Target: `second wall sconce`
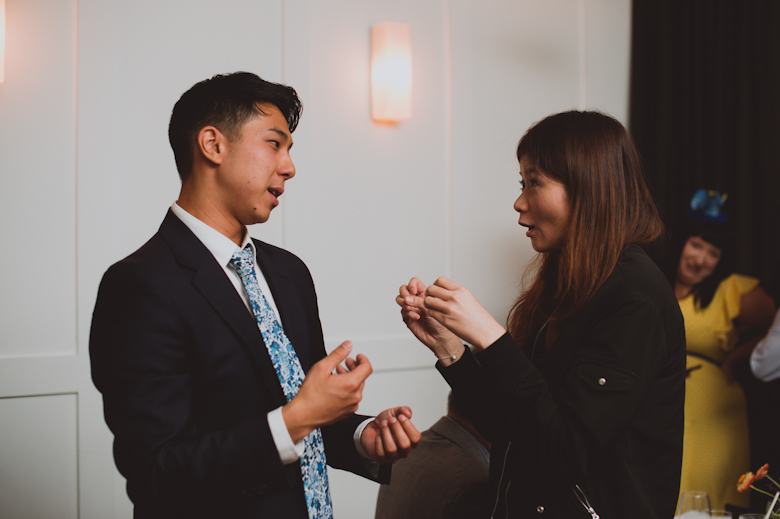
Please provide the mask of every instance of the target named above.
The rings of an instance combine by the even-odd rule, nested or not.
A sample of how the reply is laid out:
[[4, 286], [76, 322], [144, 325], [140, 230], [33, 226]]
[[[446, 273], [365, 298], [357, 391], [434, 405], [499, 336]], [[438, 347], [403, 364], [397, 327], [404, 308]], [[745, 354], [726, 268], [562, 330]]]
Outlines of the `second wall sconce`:
[[373, 120], [395, 122], [411, 118], [412, 61], [411, 52], [411, 30], [408, 24], [392, 23], [388, 22], [371, 26], [371, 112]]

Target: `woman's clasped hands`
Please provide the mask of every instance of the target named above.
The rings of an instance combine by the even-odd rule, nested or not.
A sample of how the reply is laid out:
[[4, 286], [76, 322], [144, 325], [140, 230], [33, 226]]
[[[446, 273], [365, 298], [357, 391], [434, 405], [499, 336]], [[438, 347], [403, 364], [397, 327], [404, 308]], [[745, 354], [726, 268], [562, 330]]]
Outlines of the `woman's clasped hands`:
[[444, 277], [439, 277], [433, 284], [427, 287], [417, 278], [412, 278], [408, 285], [401, 285], [396, 301], [401, 308], [402, 318], [413, 334], [439, 358], [444, 360], [456, 354], [461, 347], [462, 340], [481, 350], [488, 347], [501, 337], [507, 331], [479, 303], [468, 289]]

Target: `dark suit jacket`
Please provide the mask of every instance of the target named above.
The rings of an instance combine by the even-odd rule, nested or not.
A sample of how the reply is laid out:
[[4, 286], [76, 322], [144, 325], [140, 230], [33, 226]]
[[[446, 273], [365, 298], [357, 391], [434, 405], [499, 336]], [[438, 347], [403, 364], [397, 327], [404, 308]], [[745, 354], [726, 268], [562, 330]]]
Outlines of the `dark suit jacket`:
[[382, 485], [379, 490], [375, 519], [405, 519], [414, 518], [437, 519], [477, 519], [489, 516], [491, 501], [488, 479], [488, 461], [477, 446], [475, 438], [456, 422], [446, 417], [442, 418], [429, 429], [423, 432], [420, 442], [407, 458], [399, 460], [394, 466], [392, 479], [389, 485]]
[[[267, 412], [287, 403], [257, 324], [215, 258], [180, 219], [169, 211], [157, 234], [133, 254], [109, 268], [101, 282], [91, 327], [90, 348], [93, 381], [103, 395], [106, 422], [115, 435], [114, 454], [118, 470], [126, 477], [128, 494], [135, 505], [135, 518], [212, 518], [307, 517], [299, 464], [282, 465], [267, 423]], [[300, 259], [286, 251], [255, 240], [258, 259], [280, 313], [282, 325], [306, 371], [325, 355], [315, 291], [309, 271]], [[370, 477], [353, 445], [353, 432], [364, 417], [354, 416], [322, 429], [328, 464]]]
[[591, 517], [571, 489], [578, 484], [601, 519], [668, 519], [674, 515], [680, 482], [686, 357], [683, 321], [679, 306], [666, 279], [640, 247], [631, 244], [622, 255], [614, 271], [587, 304], [576, 315], [566, 321], [544, 361], [538, 361], [539, 352], [545, 353], [544, 341], [540, 338], [534, 363], [507, 334], [481, 353], [471, 357], [468, 351], [456, 364], [440, 369], [460, 401], [464, 401], [476, 427], [491, 443], [491, 482], [497, 506], [495, 517], [538, 517], [568, 519]]

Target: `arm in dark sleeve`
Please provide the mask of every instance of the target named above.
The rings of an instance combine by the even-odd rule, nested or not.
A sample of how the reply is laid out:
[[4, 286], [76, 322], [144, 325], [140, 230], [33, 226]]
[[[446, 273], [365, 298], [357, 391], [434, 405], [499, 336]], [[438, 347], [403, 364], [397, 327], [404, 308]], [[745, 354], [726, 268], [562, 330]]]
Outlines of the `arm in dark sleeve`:
[[[553, 474], [576, 479], [579, 475], [588, 473], [591, 464], [598, 463], [599, 453], [626, 432], [650, 389], [667, 352], [664, 326], [655, 305], [641, 294], [632, 293], [603, 304], [595, 312], [572, 348], [571, 358], [561, 367], [559, 390], [554, 398], [545, 379], [508, 334], [475, 357], [468, 356], [446, 368], [438, 367], [453, 388], [482, 406], [475, 424], [491, 436], [518, 440], [538, 451], [544, 464]], [[555, 348], [567, 346], [556, 344]]]
[[118, 470], [128, 479], [128, 492], [135, 503], [161, 496], [197, 491], [208, 492], [243, 489], [250, 485], [262, 485], [270, 492], [285, 490], [287, 483], [267, 422], [266, 412], [260, 411], [213, 428], [206, 421], [196, 419], [197, 406], [209, 397], [200, 386], [196, 352], [183, 315], [166, 292], [164, 282], [149, 279], [136, 269], [120, 264], [108, 270], [101, 284], [93, 317], [90, 339], [90, 353], [94, 383], [103, 395], [106, 421], [115, 436], [114, 453]]

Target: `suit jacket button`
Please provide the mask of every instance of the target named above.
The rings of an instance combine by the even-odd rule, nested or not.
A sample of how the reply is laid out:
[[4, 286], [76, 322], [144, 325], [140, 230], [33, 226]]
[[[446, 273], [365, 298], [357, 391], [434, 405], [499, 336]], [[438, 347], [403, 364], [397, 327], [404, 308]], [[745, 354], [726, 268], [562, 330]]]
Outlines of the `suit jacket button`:
[[544, 513], [544, 507], [540, 505], [541, 506], [537, 506], [536, 510], [538, 514]]
[[607, 381], [606, 379], [602, 377], [602, 378], [599, 379], [598, 382], [599, 385], [603, 386], [605, 385]]

